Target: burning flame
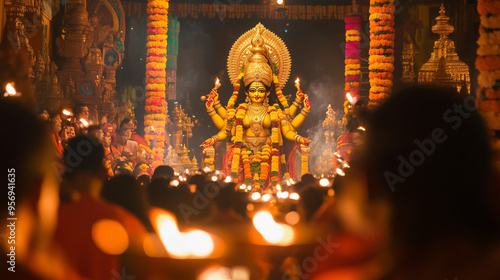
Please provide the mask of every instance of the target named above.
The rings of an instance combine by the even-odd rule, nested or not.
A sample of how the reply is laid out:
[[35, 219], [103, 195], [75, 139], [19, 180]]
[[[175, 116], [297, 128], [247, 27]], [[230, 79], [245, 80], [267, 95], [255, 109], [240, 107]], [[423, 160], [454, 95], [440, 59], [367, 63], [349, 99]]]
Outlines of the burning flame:
[[151, 130], [154, 131], [154, 126], [151, 126]]
[[215, 247], [213, 238], [206, 232], [199, 230], [193, 230], [184, 233], [179, 231], [176, 219], [172, 214], [164, 210], [156, 209], [151, 210], [151, 219], [156, 230], [164, 246], [171, 257], [176, 258], [204, 258], [210, 256], [213, 252]]
[[320, 186], [324, 187], [328, 187], [330, 183], [328, 179], [326, 178], [321, 178], [319, 182]]
[[261, 211], [256, 214], [253, 218], [253, 224], [254, 226], [264, 238], [268, 243], [284, 246], [291, 244], [294, 240], [295, 236], [294, 230], [290, 226], [283, 224], [279, 224], [275, 222], [270, 212], [266, 211]]
[[336, 173], [341, 176], [345, 176], [345, 172], [340, 168], [336, 168]]
[[82, 117], [79, 121], [85, 126], [83, 127], [88, 127], [89, 125], [89, 123], [83, 118]]
[[282, 5], [284, 1], [282, 0], [277, 0], [277, 4], [280, 5]]
[[299, 84], [300, 80], [298, 77], [295, 81], [295, 84]]
[[294, 192], [295, 193], [291, 193], [289, 196], [290, 199], [295, 200], [299, 200], [300, 197], [299, 194]]
[[253, 200], [257, 200], [261, 198], [261, 194], [257, 192], [253, 192], [251, 195], [251, 199]]
[[229, 176], [227, 176], [224, 181], [225, 183], [229, 183], [232, 182], [232, 178]]
[[217, 76], [215, 83], [217, 85], [221, 84], [220, 83], [220, 81], [218, 77]]
[[347, 92], [346, 97], [351, 104], [354, 104], [355, 103], [355, 99], [349, 92], [348, 94]]
[[6, 86], [6, 94], [5, 92], [4, 96], [14, 96], [16, 95], [16, 91], [14, 87], [11, 83], [8, 83]]
[[65, 109], [63, 109], [62, 113], [67, 116], [71, 116], [72, 114], [69, 110]]
[[212, 170], [208, 167], [204, 167], [206, 168], [203, 168], [203, 171], [206, 173], [208, 173]]
[[356, 129], [363, 131], [366, 131], [366, 128], [362, 127], [364, 126], [360, 126]]

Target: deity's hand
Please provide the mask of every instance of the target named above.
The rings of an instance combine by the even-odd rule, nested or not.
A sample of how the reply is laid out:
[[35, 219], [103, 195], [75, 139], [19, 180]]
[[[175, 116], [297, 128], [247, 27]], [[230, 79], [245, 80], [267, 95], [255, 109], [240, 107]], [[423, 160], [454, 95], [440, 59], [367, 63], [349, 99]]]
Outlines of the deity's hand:
[[310, 103], [309, 98], [307, 94], [304, 97], [304, 108], [309, 111], [311, 107], [311, 101]]
[[205, 105], [206, 105], [207, 110], [208, 110], [212, 109], [214, 105], [218, 100], [218, 94], [217, 92], [212, 90], [208, 95], [208, 97]]
[[312, 141], [308, 139], [297, 134], [295, 138], [296, 142], [299, 144], [305, 145], [310, 143]]
[[213, 146], [213, 143], [214, 145], [216, 139], [213, 137], [212, 137], [208, 139], [203, 142], [200, 146], [204, 148], [206, 148], [212, 146]]
[[303, 100], [305, 95], [304, 94], [301, 90], [298, 90], [296, 94], [296, 99], [297, 103], [301, 103]]

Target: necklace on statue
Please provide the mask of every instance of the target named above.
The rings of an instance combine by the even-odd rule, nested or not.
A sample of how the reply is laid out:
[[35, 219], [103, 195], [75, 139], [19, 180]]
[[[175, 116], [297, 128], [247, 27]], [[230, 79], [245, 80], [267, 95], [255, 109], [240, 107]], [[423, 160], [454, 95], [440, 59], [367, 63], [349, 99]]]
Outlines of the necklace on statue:
[[267, 112], [266, 107], [264, 106], [257, 106], [249, 105], [248, 108], [247, 112], [250, 122], [250, 127], [253, 133], [258, 136], [262, 131], [263, 127], [262, 125]]

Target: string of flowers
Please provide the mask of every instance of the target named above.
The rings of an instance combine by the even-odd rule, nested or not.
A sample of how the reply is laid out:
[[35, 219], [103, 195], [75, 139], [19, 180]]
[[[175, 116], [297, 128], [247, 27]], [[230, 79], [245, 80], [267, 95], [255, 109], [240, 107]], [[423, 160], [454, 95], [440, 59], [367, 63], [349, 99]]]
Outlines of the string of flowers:
[[369, 70], [370, 88], [369, 97], [371, 105], [378, 104], [388, 97], [392, 90], [394, 65], [394, 40], [395, 36], [394, 21], [394, 10], [395, 12], [394, 0], [370, 0], [369, 18], [370, 22], [370, 39], [369, 62]]
[[360, 43], [361, 39], [360, 35], [361, 25], [361, 17], [358, 15], [349, 15], [345, 17], [346, 40], [345, 57], [345, 95], [350, 94], [354, 99], [359, 97], [361, 74], [361, 52]]
[[488, 124], [488, 127], [495, 130], [500, 130], [500, 38], [500, 0], [478, 0], [477, 9], [480, 15], [481, 25], [479, 29], [480, 36], [477, 42], [479, 46], [477, 52], [478, 56], [476, 60], [476, 67], [480, 72], [478, 79], [480, 87], [477, 94], [477, 103]]
[[233, 152], [233, 156], [231, 164], [231, 171], [230, 175], [235, 183], [239, 182], [238, 181], [238, 174], [240, 161], [241, 151], [243, 144], [243, 126], [242, 122], [245, 115], [246, 115], [247, 105], [246, 103], [241, 103], [238, 107], [235, 116], [235, 120], [236, 130], [235, 135], [232, 140], [233, 140], [234, 144]]
[[150, 0], [147, 5], [148, 20], [147, 29], [147, 39], [146, 78], [146, 104], [145, 109], [146, 111], [144, 119], [146, 135], [145, 139], [152, 151], [153, 157], [153, 161], [152, 165], [155, 167], [163, 164], [165, 143], [165, 123], [166, 119], [165, 112], [166, 105], [165, 96], [166, 73], [165, 71], [167, 59], [166, 57], [167, 49], [168, 12], [168, 0]]
[[280, 126], [279, 111], [281, 111], [278, 104], [274, 104], [274, 106], [271, 106], [267, 109], [270, 116], [272, 126], [271, 131], [271, 184], [275, 187], [278, 183], [279, 178], [280, 160], [280, 145], [279, 141], [280, 131]]

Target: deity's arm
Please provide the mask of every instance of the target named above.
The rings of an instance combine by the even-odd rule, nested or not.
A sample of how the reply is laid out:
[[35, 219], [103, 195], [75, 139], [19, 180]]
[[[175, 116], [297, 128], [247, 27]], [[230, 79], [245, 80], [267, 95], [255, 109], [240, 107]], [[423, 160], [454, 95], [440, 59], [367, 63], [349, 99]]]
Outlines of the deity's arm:
[[220, 131], [215, 135], [204, 141], [200, 146], [205, 148], [213, 145], [215, 142], [220, 141], [227, 139], [226, 128], [225, 124]]
[[206, 104], [207, 112], [211, 118], [213, 122], [219, 130], [223, 127], [225, 123], [224, 119], [226, 115], [226, 111], [224, 107], [221, 105], [219, 100], [218, 99], [218, 93], [214, 90], [212, 90], [208, 95], [206, 98]]
[[286, 120], [282, 120], [282, 125], [281, 127], [283, 135], [285, 138], [291, 141], [302, 144], [306, 144], [310, 142], [308, 139], [299, 135], [291, 124]]
[[290, 107], [290, 117], [293, 117], [299, 108], [304, 98], [304, 93], [299, 89], [296, 94], [296, 97], [294, 101]]
[[225, 107], [221, 105], [219, 100], [218, 100], [214, 103], [214, 107], [216, 110], [218, 115], [223, 119], [224, 119], [226, 115], [226, 111]]
[[302, 98], [304, 98], [304, 107], [298, 115], [292, 120], [291, 125], [294, 127], [292, 128], [298, 129], [301, 125], [310, 111], [311, 105], [311, 104], [307, 95], [306, 95]]
[[213, 122], [217, 128], [217, 129], [222, 130], [225, 126], [225, 122], [224, 118], [223, 118], [216, 112], [214, 108], [210, 109], [212, 110], [207, 110], [207, 111]]

